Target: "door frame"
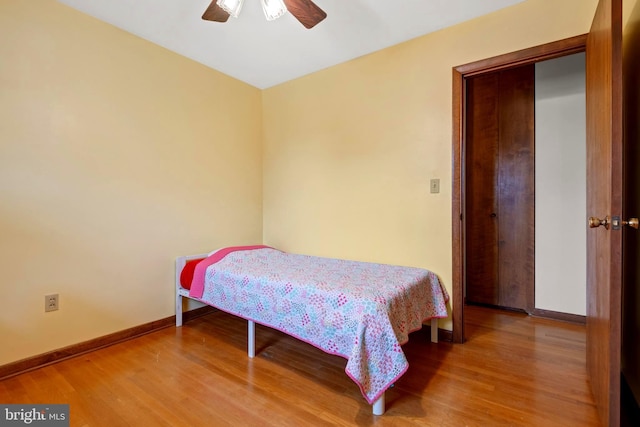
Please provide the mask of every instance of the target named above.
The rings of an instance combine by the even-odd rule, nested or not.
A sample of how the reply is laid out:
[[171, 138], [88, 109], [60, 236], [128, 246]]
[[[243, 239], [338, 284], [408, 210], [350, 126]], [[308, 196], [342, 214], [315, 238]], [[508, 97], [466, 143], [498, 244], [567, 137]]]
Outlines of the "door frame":
[[465, 108], [465, 79], [474, 76], [569, 55], [586, 51], [587, 33], [577, 36], [518, 51], [454, 67], [452, 79], [453, 87], [453, 126], [452, 151], [453, 155], [452, 200], [452, 295], [453, 299], [452, 308], [452, 334], [453, 342], [460, 343], [464, 342], [464, 279], [465, 275], [464, 250], [465, 246], [464, 235], [464, 213], [465, 190], [464, 186]]

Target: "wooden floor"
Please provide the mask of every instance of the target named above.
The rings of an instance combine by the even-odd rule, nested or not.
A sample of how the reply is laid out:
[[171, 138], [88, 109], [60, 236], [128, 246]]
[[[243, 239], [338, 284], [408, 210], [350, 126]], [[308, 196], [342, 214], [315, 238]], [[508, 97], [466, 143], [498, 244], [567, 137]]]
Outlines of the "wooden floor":
[[5, 380], [0, 382], [0, 403], [70, 403], [71, 426], [360, 426], [598, 426], [597, 417], [586, 379], [585, 364], [585, 328], [580, 326], [477, 307], [467, 307], [465, 314], [467, 343], [461, 345], [429, 343], [429, 328], [413, 333], [404, 349], [410, 364], [408, 371], [387, 394], [387, 413], [382, 416], [373, 416], [357, 387], [344, 373], [345, 360], [325, 353], [276, 331], [256, 325], [258, 355], [252, 360], [246, 357], [246, 322], [220, 311], [189, 322], [182, 328], [170, 328]]

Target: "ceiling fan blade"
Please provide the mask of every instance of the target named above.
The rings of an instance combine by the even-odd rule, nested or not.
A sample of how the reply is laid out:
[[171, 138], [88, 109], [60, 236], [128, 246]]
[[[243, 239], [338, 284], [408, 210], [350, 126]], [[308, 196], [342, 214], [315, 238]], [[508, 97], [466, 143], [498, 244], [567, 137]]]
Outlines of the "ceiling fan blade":
[[220, 7], [217, 4], [217, 0], [213, 0], [202, 16], [202, 19], [205, 20], [219, 22], [225, 22], [228, 20], [230, 15]]
[[312, 28], [327, 17], [327, 14], [314, 3], [310, 0], [283, 0], [289, 12], [303, 25], [308, 29]]

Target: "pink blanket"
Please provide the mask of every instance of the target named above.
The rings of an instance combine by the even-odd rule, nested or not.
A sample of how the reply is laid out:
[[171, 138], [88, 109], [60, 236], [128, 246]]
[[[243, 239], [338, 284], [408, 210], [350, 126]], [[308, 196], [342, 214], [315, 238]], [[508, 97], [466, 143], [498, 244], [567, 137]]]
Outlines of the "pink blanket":
[[401, 347], [409, 339], [409, 333], [422, 327], [422, 322], [427, 319], [448, 317], [446, 303], [449, 297], [435, 273], [423, 269], [289, 254], [267, 247], [251, 247], [246, 250], [235, 248], [217, 252], [196, 271], [198, 284], [192, 285], [191, 295], [196, 297], [198, 287], [204, 288], [197, 298], [206, 303], [227, 312], [279, 330], [315, 346], [328, 353], [347, 358], [346, 373], [359, 387], [364, 397], [371, 405], [408, 369], [408, 363]]
[[250, 250], [268, 248], [268, 246], [260, 245], [255, 245], [251, 246], [243, 246], [229, 247], [218, 250], [197, 264], [194, 270], [193, 280], [190, 289], [190, 297], [197, 298], [201, 298], [204, 291], [205, 274], [206, 270], [209, 266], [218, 262], [224, 258], [227, 255], [233, 252], [243, 250]]

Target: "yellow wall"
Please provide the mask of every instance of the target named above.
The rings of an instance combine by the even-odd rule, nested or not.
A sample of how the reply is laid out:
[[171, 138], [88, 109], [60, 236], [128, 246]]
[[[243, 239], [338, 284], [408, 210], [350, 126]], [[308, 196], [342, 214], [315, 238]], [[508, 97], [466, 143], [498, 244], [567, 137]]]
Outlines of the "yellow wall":
[[635, 29], [639, 19], [638, 17], [640, 13], [640, 2], [637, 0], [623, 0], [623, 27], [625, 32], [629, 32]]
[[[0, 365], [169, 316], [174, 313], [173, 263], [176, 256], [213, 249], [221, 245], [260, 243], [262, 238], [262, 164], [261, 91], [50, 0], [0, 0], [0, 284], [2, 304], [0, 311]], [[60, 311], [44, 314], [44, 294], [60, 293]]]
[[[426, 267], [437, 273], [451, 292], [452, 281], [451, 244], [452, 108], [452, 67], [588, 32], [598, 0], [528, 0], [514, 6], [266, 90], [263, 94], [264, 140], [264, 243], [290, 251], [344, 258]], [[429, 194], [430, 178], [440, 178], [440, 194]]]

